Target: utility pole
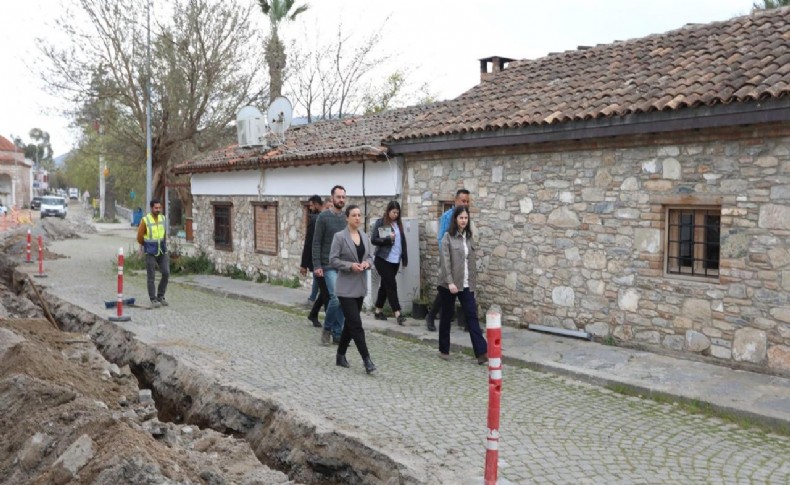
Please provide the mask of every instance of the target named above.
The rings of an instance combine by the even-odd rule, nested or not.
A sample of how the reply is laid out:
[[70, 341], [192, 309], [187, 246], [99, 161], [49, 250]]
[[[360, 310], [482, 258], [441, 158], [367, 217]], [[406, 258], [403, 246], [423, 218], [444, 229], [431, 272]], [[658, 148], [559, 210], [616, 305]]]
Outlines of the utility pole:
[[100, 203], [99, 212], [99, 218], [103, 221], [105, 217], [105, 166], [103, 154], [103, 147], [101, 142], [103, 133], [103, 126], [99, 120], [98, 131], [100, 141], [99, 146], [99, 199]]
[[147, 55], [146, 99], [146, 145], [147, 149], [146, 170], [146, 211], [149, 206], [152, 199], [152, 150], [151, 127], [151, 80], [150, 57], [150, 0], [146, 0], [147, 20]]

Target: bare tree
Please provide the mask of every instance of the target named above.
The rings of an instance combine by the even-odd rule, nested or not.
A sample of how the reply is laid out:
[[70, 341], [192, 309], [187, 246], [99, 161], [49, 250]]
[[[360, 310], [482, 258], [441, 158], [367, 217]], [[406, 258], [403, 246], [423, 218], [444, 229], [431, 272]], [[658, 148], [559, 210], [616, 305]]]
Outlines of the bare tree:
[[[180, 161], [197, 151], [210, 148], [226, 135], [226, 128], [241, 106], [262, 100], [266, 94], [252, 87], [262, 85], [262, 61], [258, 53], [261, 40], [250, 24], [251, 7], [242, 7], [232, 0], [172, 0], [163, 11], [154, 12], [150, 66], [153, 179], [154, 195], [160, 198], [163, 194], [165, 172], [169, 163]], [[38, 41], [46, 61], [40, 74], [54, 93], [73, 102], [75, 123], [88, 129], [90, 118], [101, 119], [106, 139], [101, 145], [106, 156], [133, 160], [143, 167], [146, 153], [146, 86], [148, 79], [146, 61], [146, 0], [77, 0], [78, 12], [64, 12], [56, 27], [70, 38], [67, 45]], [[184, 200], [189, 214], [191, 200]]]
[[[295, 49], [293, 56], [293, 67], [288, 73], [288, 86], [296, 104], [306, 110], [309, 122], [316, 116], [325, 119], [345, 116], [358, 110], [363, 104], [363, 91], [366, 85], [366, 81], [373, 71], [387, 60], [388, 56], [378, 54], [382, 28], [367, 37], [357, 41], [352, 34], [345, 34], [341, 23], [331, 43], [316, 46], [311, 49]], [[301, 45], [309, 45], [308, 41]]]

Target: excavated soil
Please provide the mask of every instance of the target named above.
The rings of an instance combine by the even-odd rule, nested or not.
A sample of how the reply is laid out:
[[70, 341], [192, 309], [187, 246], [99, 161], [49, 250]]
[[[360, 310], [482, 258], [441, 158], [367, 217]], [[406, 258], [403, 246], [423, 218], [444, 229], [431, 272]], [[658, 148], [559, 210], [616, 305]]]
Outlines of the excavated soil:
[[[316, 417], [291, 411], [278, 402], [236, 390], [138, 341], [131, 332], [56, 298], [15, 267], [25, 259], [27, 227], [0, 233], [0, 435], [0, 484], [38, 483], [159, 484], [241, 484], [414, 485], [426, 482], [421, 472], [396, 461], [357, 438], [339, 433]], [[96, 231], [90, 223], [47, 219], [35, 226], [33, 234], [43, 234], [45, 243]], [[49, 259], [63, 256], [46, 252]]]
[[[120, 367], [107, 361], [98, 350], [88, 334], [61, 331], [43, 312], [39, 302], [26, 297], [31, 280], [14, 281], [14, 263], [8, 255], [24, 255], [27, 233], [23, 230], [1, 234], [3, 250], [0, 256], [0, 431], [0, 484], [66, 484], [164, 484], [185, 483], [293, 484], [285, 474], [262, 465], [246, 441], [196, 426], [161, 422], [150, 391], [140, 390], [138, 381], [127, 366]], [[45, 220], [41, 227], [49, 240], [77, 237], [76, 231], [93, 229], [74, 227], [61, 220]]]

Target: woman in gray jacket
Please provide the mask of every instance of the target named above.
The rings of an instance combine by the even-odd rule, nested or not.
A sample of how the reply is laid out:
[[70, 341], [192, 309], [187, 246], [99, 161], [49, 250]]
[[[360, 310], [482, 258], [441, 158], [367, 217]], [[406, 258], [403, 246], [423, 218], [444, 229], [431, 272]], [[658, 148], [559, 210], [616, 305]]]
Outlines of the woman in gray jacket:
[[377, 369], [371, 359], [367, 348], [360, 313], [367, 287], [365, 273], [373, 266], [372, 248], [370, 239], [360, 228], [362, 221], [361, 209], [355, 205], [350, 205], [345, 209], [347, 228], [335, 234], [331, 246], [329, 257], [330, 265], [339, 271], [335, 287], [335, 291], [345, 318], [345, 322], [338, 347], [336, 358], [336, 366], [350, 367], [345, 355], [351, 340], [353, 340], [363, 360], [364, 366], [367, 373], [371, 373]]
[[442, 303], [439, 333], [439, 344], [440, 358], [449, 359], [450, 341], [450, 317], [457, 296], [464, 312], [475, 356], [480, 365], [487, 363], [487, 343], [482, 334], [479, 323], [475, 296], [476, 276], [476, 268], [475, 245], [473, 244], [469, 209], [464, 206], [457, 206], [453, 212], [449, 230], [441, 240], [440, 257], [439, 295]]

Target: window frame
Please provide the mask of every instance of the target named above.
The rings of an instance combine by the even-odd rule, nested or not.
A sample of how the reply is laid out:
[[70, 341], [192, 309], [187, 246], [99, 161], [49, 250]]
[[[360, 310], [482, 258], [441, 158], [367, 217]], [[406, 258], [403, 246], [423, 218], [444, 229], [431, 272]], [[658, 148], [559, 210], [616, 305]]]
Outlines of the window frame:
[[455, 203], [454, 199], [449, 199], [451, 200], [439, 200], [438, 203], [439, 212], [438, 215], [439, 218], [448, 210], [454, 207]]
[[[212, 210], [213, 230], [212, 238], [215, 250], [228, 251], [233, 252], [233, 203], [228, 201], [211, 201]], [[217, 221], [217, 208], [226, 209], [228, 213], [227, 233], [228, 243], [217, 243], [217, 230], [218, 226]]]
[[[664, 209], [665, 222], [664, 227], [663, 250], [664, 254], [663, 273], [665, 277], [681, 279], [689, 281], [718, 283], [720, 279], [721, 256], [720, 252], [721, 244], [721, 215], [722, 207], [718, 205], [666, 205]], [[677, 224], [673, 223], [673, 214], [678, 213], [680, 218], [684, 212], [693, 214], [690, 238], [685, 244], [691, 244], [691, 254], [687, 256], [682, 256], [683, 233], [682, 221], [678, 220]], [[697, 216], [714, 216], [718, 218], [718, 242], [708, 241], [710, 226], [704, 219], [701, 225], [697, 223]], [[716, 247], [717, 256], [715, 260], [715, 268], [709, 268], [705, 267], [711, 260], [707, 257], [712, 245]], [[676, 270], [670, 271], [671, 260], [678, 260], [675, 264]], [[681, 271], [682, 267], [690, 267], [691, 271], [687, 273]], [[680, 259], [687, 259], [691, 265], [681, 264]], [[673, 229], [675, 225], [679, 228], [675, 231], [677, 239], [673, 239]], [[677, 251], [673, 249], [673, 243], [678, 245]], [[712, 270], [716, 274], [709, 274]]]
[[[253, 230], [254, 252], [259, 254], [274, 255], [278, 255], [279, 243], [279, 203], [275, 201], [254, 201], [250, 204], [253, 208]], [[274, 249], [272, 250], [259, 247], [257, 235], [258, 219], [258, 207], [266, 208], [274, 208], [274, 226], [275, 230], [274, 239]]]

